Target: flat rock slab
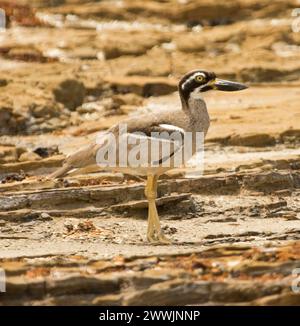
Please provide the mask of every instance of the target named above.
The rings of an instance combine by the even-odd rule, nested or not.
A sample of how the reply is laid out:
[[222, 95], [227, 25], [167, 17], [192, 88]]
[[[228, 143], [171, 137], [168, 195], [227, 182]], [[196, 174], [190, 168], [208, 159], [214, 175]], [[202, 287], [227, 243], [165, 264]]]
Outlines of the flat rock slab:
[[[192, 200], [194, 206], [192, 210], [185, 208], [188, 206], [176, 206], [190, 201], [189, 194], [171, 196], [172, 200], [165, 202], [163, 207], [159, 207], [161, 212], [162, 226], [168, 237], [172, 239], [173, 244], [168, 246], [154, 246], [146, 243], [146, 235], [147, 223], [146, 216], [141, 216], [138, 211], [132, 210], [125, 214], [126, 209], [122, 207], [121, 211], [115, 212], [105, 208], [90, 206], [64, 209], [24, 209], [1, 212], [0, 217], [1, 238], [0, 243], [1, 250], [0, 257], [14, 257], [59, 254], [82, 254], [90, 258], [101, 259], [109, 257], [114, 257], [119, 254], [129, 257], [137, 255], [159, 255], [167, 253], [174, 253], [195, 252], [214, 245], [229, 243], [240, 243], [257, 246], [266, 245], [272, 245], [300, 239], [299, 224], [300, 213], [298, 192], [279, 200], [278, 196], [263, 196], [225, 195], [221, 196], [201, 195], [193, 195]], [[145, 201], [136, 201], [135, 206], [144, 207]], [[175, 206], [173, 200], [177, 201], [181, 199]], [[125, 206], [130, 204], [130, 200]]]
[[1, 293], [0, 305], [11, 305], [15, 304], [28, 305], [36, 304], [49, 305], [159, 305], [212, 304], [238, 304], [295, 305], [300, 304], [300, 295], [292, 291], [294, 276], [290, 273], [300, 264], [300, 252], [299, 243], [292, 242], [287, 245], [277, 248], [272, 247], [257, 249], [245, 246], [218, 246], [192, 254], [174, 255], [170, 253], [158, 256], [125, 258], [121, 256], [108, 260], [101, 260], [89, 259], [81, 255], [71, 255], [67, 256], [47, 255], [40, 257], [13, 259], [1, 259], [0, 263], [6, 272], [6, 293]]
[[[130, 210], [145, 209], [149, 208], [148, 207], [148, 201], [146, 200], [142, 200], [138, 201], [130, 201], [124, 204], [122, 204], [112, 205], [110, 208], [115, 211], [119, 211], [122, 212]], [[182, 194], [174, 194], [167, 196], [157, 198], [156, 203], [157, 207], [175, 204], [183, 200], [187, 200], [191, 198], [191, 194], [189, 193], [186, 193]]]

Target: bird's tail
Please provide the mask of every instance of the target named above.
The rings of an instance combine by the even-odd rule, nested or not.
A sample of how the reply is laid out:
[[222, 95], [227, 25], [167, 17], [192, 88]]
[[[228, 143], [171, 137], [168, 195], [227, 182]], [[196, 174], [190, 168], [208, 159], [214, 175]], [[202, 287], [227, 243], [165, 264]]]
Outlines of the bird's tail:
[[58, 169], [51, 174], [50, 173], [49, 178], [56, 179], [54, 178], [59, 178], [65, 176], [67, 173], [68, 172], [73, 169], [73, 167], [66, 163], [62, 166], [62, 167]]
[[63, 164], [63, 166], [54, 172], [48, 177], [53, 178], [57, 178], [62, 177], [68, 173], [66, 172], [68, 172], [74, 169], [78, 169], [86, 167], [93, 164], [96, 164], [96, 154], [98, 149], [100, 145], [96, 144], [92, 144], [80, 150], [67, 157]]

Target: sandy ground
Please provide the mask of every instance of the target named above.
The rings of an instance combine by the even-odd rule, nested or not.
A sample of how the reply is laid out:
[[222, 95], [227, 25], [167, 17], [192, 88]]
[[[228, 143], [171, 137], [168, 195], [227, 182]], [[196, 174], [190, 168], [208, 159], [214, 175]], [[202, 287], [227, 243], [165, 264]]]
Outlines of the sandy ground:
[[[214, 1], [187, 1], [186, 5], [175, 1], [123, 1], [123, 7], [108, 1], [65, 1], [56, 5], [36, 0], [29, 8], [26, 1], [11, 15], [8, 3], [0, 0], [0, 7], [5, 7], [10, 17], [8, 29], [0, 33], [0, 264], [8, 274], [7, 294], [0, 294], [0, 304], [124, 304], [300, 304], [299, 296], [291, 291], [293, 268], [299, 266], [300, 210], [300, 113], [299, 109], [300, 33], [293, 32], [291, 10], [296, 7], [296, 1], [242, 1], [232, 0], [217, 6]], [[131, 176], [93, 171], [82, 171], [59, 180], [47, 180], [46, 176], [60, 166], [65, 156], [96, 138], [97, 134], [128, 116], [150, 110], [159, 112], [160, 108], [179, 107], [177, 80], [187, 70], [201, 68], [214, 71], [221, 77], [244, 82], [250, 86], [246, 91], [234, 93], [211, 92], [205, 97], [211, 118], [211, 126], [206, 139], [203, 175], [187, 180], [182, 169], [171, 171], [160, 179], [158, 205], [164, 231], [173, 242], [170, 246], [152, 245], [146, 242], [147, 206], [143, 192], [143, 181]], [[29, 19], [22, 19], [24, 11]], [[225, 16], [220, 19], [220, 9]]]

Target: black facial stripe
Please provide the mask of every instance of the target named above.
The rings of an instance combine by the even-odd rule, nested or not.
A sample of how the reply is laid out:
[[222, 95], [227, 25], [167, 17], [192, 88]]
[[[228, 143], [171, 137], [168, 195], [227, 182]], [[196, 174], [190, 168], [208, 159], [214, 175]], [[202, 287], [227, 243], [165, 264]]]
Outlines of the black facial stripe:
[[212, 80], [216, 79], [216, 74], [213, 72], [206, 72], [206, 75], [208, 80]]
[[[182, 98], [187, 102], [190, 96], [190, 95], [193, 91], [201, 86], [203, 86], [201, 90], [202, 91], [206, 91], [211, 89], [213, 88], [209, 85], [205, 85], [208, 83], [212, 80], [214, 80], [216, 77], [215, 73], [201, 70], [195, 70], [190, 72], [183, 76], [179, 83], [179, 91]], [[198, 74], [200, 74], [205, 76], [207, 78], [204, 78], [203, 82], [196, 81], [194, 77]]]
[[[191, 86], [191, 85], [200, 84], [205, 84], [207, 81], [207, 75], [202, 72], [196, 72], [187, 77], [181, 84], [182, 89], [184, 89]], [[199, 82], [196, 78], [199, 76], [203, 77], [203, 82]]]

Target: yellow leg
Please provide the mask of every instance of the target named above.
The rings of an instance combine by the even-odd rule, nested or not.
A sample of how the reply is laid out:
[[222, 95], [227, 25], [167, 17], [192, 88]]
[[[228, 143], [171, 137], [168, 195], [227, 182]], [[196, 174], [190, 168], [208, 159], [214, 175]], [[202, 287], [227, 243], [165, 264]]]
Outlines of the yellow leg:
[[148, 223], [147, 238], [149, 242], [155, 243], [170, 244], [170, 240], [167, 239], [163, 233], [160, 224], [159, 216], [158, 215], [155, 201], [157, 197], [157, 184], [158, 176], [154, 175], [149, 175], [147, 178], [147, 182], [145, 192], [145, 194], [148, 200]]

